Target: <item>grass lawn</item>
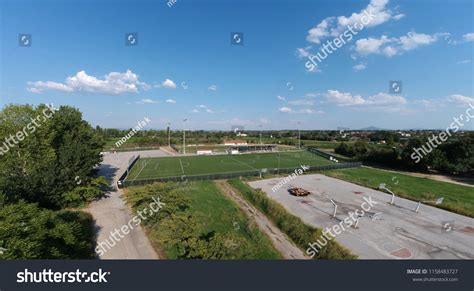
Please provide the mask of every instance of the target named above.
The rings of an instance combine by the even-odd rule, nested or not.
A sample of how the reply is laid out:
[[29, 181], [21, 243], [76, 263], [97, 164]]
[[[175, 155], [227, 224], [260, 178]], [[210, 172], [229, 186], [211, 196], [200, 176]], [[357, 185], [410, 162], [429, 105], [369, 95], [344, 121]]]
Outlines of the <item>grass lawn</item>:
[[177, 176], [235, 172], [259, 170], [265, 168], [285, 168], [298, 167], [303, 164], [308, 166], [327, 165], [334, 163], [318, 155], [305, 151], [297, 151], [295, 152], [267, 153], [252, 154], [230, 155], [198, 156], [170, 157], [139, 159], [128, 176], [127, 180]]
[[[159, 253], [164, 253], [168, 259], [189, 258], [190, 254], [183, 254], [183, 249], [195, 247], [190, 242], [196, 243], [199, 239], [206, 243], [202, 244], [197, 243], [200, 247], [193, 251], [194, 258], [245, 259], [280, 259], [281, 255], [274, 248], [269, 238], [264, 235], [240, 210], [233, 202], [225, 197], [216, 186], [213, 181], [203, 181], [184, 184], [174, 183], [157, 183], [140, 187], [132, 187], [127, 189], [127, 200], [135, 211], [145, 205], [144, 201], [159, 196], [161, 201], [166, 203], [163, 207], [161, 215], [169, 211], [169, 215], [162, 217], [158, 220], [147, 221], [146, 228], [153, 245], [159, 247]], [[178, 217], [191, 217], [193, 218], [183, 225]], [[205, 241], [203, 237], [209, 238], [211, 236], [218, 238]], [[193, 232], [193, 237], [189, 239], [189, 232]], [[187, 202], [176, 202], [182, 198]], [[225, 236], [222, 240], [221, 235]]]
[[358, 184], [367, 187], [376, 189], [380, 183], [385, 183], [390, 190], [402, 197], [417, 201], [422, 200], [433, 200], [437, 198], [444, 197], [443, 203], [439, 205], [432, 205], [434, 206], [464, 215], [474, 217], [474, 188], [445, 182], [436, 181], [426, 178], [421, 178], [369, 168], [357, 168], [350, 169], [327, 171], [323, 174]]

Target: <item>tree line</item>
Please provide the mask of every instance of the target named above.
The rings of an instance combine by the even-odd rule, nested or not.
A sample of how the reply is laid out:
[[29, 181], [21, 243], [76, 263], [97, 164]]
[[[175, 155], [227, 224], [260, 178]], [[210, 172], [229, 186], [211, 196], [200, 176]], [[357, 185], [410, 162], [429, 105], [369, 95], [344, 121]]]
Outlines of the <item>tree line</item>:
[[425, 171], [434, 170], [445, 174], [467, 176], [474, 176], [474, 133], [457, 134], [445, 142], [433, 148], [433, 150], [425, 155], [420, 160], [412, 158], [414, 151], [423, 147], [428, 141], [428, 136], [423, 136], [411, 138], [405, 143], [390, 147], [380, 147], [363, 141], [359, 141], [351, 145], [346, 143], [341, 143], [335, 150], [336, 153], [367, 162], [381, 165], [393, 168], [415, 171]]
[[94, 244], [93, 221], [89, 214], [67, 209], [80, 207], [102, 196], [107, 189], [108, 183], [104, 177], [97, 177], [97, 168], [102, 159], [100, 152], [104, 144], [102, 136], [83, 119], [80, 110], [65, 105], [55, 109], [49, 117], [41, 118], [41, 122], [33, 123], [31, 121], [41, 115], [49, 107], [43, 104], [34, 107], [30, 105], [9, 105], [0, 110], [0, 145], [22, 135], [21, 132], [29, 134], [0, 154], [0, 249], [0, 258], [13, 259], [46, 258], [86, 258], [94, 256], [93, 250]]

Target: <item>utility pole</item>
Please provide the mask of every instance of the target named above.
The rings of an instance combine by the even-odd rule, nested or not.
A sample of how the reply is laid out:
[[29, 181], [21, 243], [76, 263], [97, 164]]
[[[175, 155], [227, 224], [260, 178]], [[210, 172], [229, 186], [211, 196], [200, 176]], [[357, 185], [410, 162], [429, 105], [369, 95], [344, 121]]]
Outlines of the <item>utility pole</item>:
[[186, 154], [186, 150], [185, 146], [186, 146], [185, 142], [185, 138], [186, 124], [187, 119], [184, 119], [183, 122], [183, 154]]
[[170, 138], [170, 123], [168, 123], [168, 146], [171, 147]]
[[301, 122], [298, 122], [298, 141], [299, 149], [301, 149], [301, 141], [300, 128]]

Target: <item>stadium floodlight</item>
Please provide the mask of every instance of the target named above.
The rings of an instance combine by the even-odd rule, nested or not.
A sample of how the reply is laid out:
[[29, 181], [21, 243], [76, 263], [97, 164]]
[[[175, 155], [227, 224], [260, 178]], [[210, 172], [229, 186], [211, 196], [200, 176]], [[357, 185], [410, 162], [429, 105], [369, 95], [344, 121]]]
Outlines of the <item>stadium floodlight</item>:
[[300, 150], [301, 148], [301, 139], [300, 128], [301, 122], [298, 121], [297, 123], [298, 125], [298, 146]]
[[172, 123], [168, 123], [168, 146], [171, 147], [170, 138], [170, 124]]
[[185, 137], [186, 125], [186, 121], [189, 119], [183, 119], [183, 155], [186, 154], [186, 150]]

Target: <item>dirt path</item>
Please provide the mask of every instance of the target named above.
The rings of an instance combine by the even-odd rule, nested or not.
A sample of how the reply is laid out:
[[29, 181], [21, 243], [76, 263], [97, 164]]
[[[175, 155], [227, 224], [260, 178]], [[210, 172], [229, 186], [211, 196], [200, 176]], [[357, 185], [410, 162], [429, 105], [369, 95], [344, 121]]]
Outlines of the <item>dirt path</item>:
[[246, 215], [257, 224], [260, 230], [266, 234], [271, 240], [276, 249], [282, 254], [285, 259], [308, 259], [303, 252], [262, 213], [256, 208], [239, 195], [236, 192], [226, 181], [219, 180], [215, 182], [219, 189], [228, 197], [235, 202]]
[[[123, 191], [117, 188], [116, 183], [119, 177], [125, 170], [131, 157], [138, 154], [145, 156], [167, 156], [167, 154], [157, 150], [151, 150], [153, 151], [108, 153], [104, 155], [104, 159], [99, 169], [99, 174], [105, 176], [110, 182], [113, 190], [108, 193], [107, 197], [101, 199], [93, 202], [87, 207], [86, 211], [90, 213], [94, 218], [97, 230], [97, 244], [108, 241], [112, 243], [111, 234], [130, 222], [133, 216], [131, 211], [122, 198]], [[128, 234], [123, 236], [115, 245], [109, 248], [105, 246], [106, 252], [99, 257], [102, 259], [157, 259], [158, 256], [151, 245], [142, 228], [138, 227], [131, 230]]]
[[457, 181], [448, 176], [443, 175], [431, 174], [418, 173], [401, 171], [397, 170], [390, 170], [381, 168], [377, 168], [368, 166], [363, 166], [363, 167], [375, 169], [384, 171], [389, 172], [403, 174], [415, 177], [426, 178], [437, 181], [450, 183], [469, 187], [474, 187], [474, 185], [467, 183]]

